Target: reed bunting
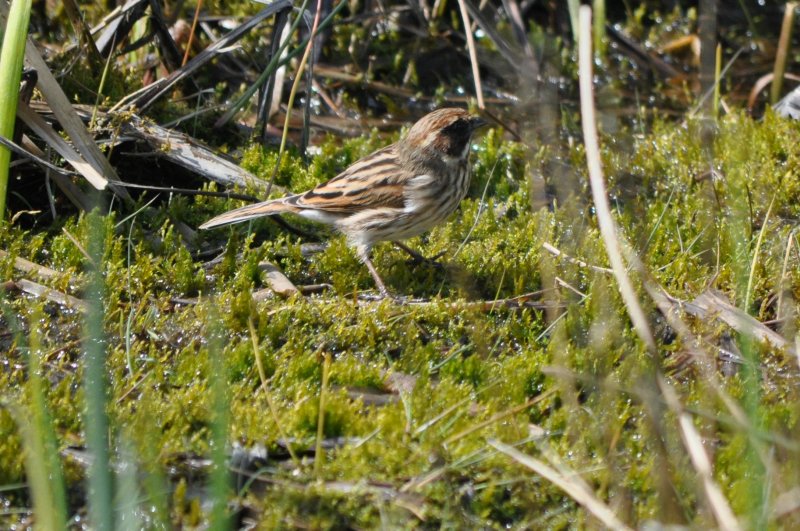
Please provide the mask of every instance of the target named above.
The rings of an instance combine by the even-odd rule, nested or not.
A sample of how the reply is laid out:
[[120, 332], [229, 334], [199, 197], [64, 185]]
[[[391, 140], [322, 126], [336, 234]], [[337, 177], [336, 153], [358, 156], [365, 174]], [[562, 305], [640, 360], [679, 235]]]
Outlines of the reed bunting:
[[458, 108], [443, 108], [426, 115], [414, 124], [404, 138], [361, 159], [332, 179], [306, 192], [242, 207], [220, 215], [201, 225], [199, 229], [207, 229], [275, 214], [292, 213], [311, 220], [331, 225], [344, 234], [362, 262], [366, 265], [383, 297], [392, 297], [370, 259], [371, 248], [379, 241], [392, 241], [410, 251], [398, 241], [418, 235], [441, 223], [456, 209], [468, 190], [470, 173], [468, 159], [471, 139], [474, 131], [487, 123], [482, 119]]

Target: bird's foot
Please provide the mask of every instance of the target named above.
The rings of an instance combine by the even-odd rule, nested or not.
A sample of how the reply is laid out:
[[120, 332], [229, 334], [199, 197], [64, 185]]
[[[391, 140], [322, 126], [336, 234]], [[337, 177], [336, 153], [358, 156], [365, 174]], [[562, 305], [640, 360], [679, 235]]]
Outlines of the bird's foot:
[[443, 269], [444, 265], [438, 261], [441, 257], [445, 255], [447, 251], [443, 251], [432, 257], [426, 257], [417, 251], [399, 242], [394, 242], [396, 246], [406, 252], [411, 258], [406, 262], [411, 265], [420, 265], [424, 264], [429, 265], [438, 269]]

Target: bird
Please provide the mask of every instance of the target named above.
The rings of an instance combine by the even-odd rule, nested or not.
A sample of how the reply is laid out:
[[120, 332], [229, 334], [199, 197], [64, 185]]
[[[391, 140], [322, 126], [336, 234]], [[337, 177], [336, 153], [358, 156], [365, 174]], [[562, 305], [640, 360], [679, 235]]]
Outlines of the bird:
[[277, 214], [291, 213], [304, 218], [332, 226], [345, 235], [348, 244], [367, 268], [383, 298], [393, 298], [370, 258], [372, 248], [378, 242], [391, 241], [412, 254], [417, 254], [399, 242], [423, 233], [446, 220], [456, 209], [468, 191], [470, 178], [469, 155], [473, 133], [488, 122], [460, 108], [440, 108], [420, 118], [400, 140], [376, 151], [355, 162], [338, 175], [308, 191], [241, 207], [222, 214], [200, 225], [199, 229], [208, 229]]

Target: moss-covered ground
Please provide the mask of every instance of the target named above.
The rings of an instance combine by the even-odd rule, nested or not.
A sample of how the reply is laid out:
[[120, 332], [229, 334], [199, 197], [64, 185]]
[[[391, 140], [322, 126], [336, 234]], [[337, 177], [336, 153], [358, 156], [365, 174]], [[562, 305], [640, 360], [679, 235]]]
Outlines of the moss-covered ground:
[[[330, 243], [324, 251], [304, 256], [300, 239], [267, 220], [199, 235], [209, 246], [226, 245], [224, 259], [209, 267], [192, 257], [172, 224], [175, 219], [193, 226], [238, 203], [215, 198], [174, 199], [154, 216], [73, 216], [47, 231], [30, 232], [11, 226], [0, 234], [2, 279], [20, 279], [12, 261], [19, 256], [59, 272], [42, 284], [80, 298], [87, 294], [86, 254], [91, 226], [103, 226], [104, 330], [111, 446], [118, 487], [138, 509], [127, 513], [143, 526], [200, 524], [209, 515], [209, 462], [222, 422], [226, 453], [243, 459], [227, 492], [230, 514], [265, 528], [578, 528], [597, 525], [588, 512], [550, 482], [494, 449], [489, 440], [505, 442], [566, 472], [575, 471], [622, 520], [634, 526], [653, 521], [703, 527], [715, 525], [696, 469], [684, 447], [676, 416], [657, 393], [656, 376], [664, 373], [703, 439], [713, 466], [713, 476], [736, 514], [752, 528], [792, 528], [798, 517], [764, 510], [797, 485], [800, 388], [795, 354], [738, 334], [716, 319], [681, 316], [700, 341], [690, 346], [670, 328], [642, 289], [640, 295], [656, 335], [658, 350], [651, 356], [633, 332], [612, 275], [568, 260], [568, 256], [600, 268], [609, 266], [591, 206], [582, 153], [578, 147], [563, 157], [564, 175], [544, 175], [549, 190], [568, 180], [571, 193], [541, 210], [532, 208], [524, 148], [491, 131], [475, 144], [471, 194], [447, 223], [408, 243], [430, 257], [442, 252], [441, 266], [409, 264], [403, 252], [386, 243], [375, 248], [374, 261], [392, 291], [425, 303], [407, 304], [359, 299], [357, 295], [375, 291], [371, 278], [341, 237], [291, 219]], [[656, 123], [651, 133], [604, 139], [604, 160], [619, 230], [643, 259], [655, 282], [677, 299], [690, 301], [711, 287], [794, 343], [800, 294], [800, 247], [796, 238], [800, 207], [800, 125], [769, 115], [761, 123], [736, 113], [721, 120], [713, 144], [700, 143], [701, 123]], [[20, 424], [34, 409], [29, 375], [31, 357], [38, 359], [71, 511], [85, 503], [83, 313], [12, 291], [2, 294], [0, 387], [5, 408], [0, 409], [0, 475], [7, 522], [18, 521], [17, 509], [29, 507]], [[307, 165], [291, 154], [284, 161], [277, 183], [290, 190], [303, 191], [389, 140], [375, 135], [342, 144], [330, 139]], [[259, 262], [274, 262], [297, 286], [330, 283], [322, 294], [253, 300], [252, 292], [265, 286]], [[270, 175], [275, 152], [252, 148], [242, 163], [256, 174]], [[535, 307], [478, 307], [470, 302], [508, 298], [534, 292]], [[322, 417], [322, 454], [314, 456]], [[542, 246], [548, 243], [565, 253], [558, 258]]]

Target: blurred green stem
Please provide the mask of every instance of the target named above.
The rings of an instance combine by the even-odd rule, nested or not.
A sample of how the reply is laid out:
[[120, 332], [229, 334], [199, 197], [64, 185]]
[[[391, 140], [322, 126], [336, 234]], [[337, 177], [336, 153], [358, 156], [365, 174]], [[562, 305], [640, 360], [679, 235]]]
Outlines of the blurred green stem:
[[88, 493], [90, 523], [93, 528], [99, 530], [113, 529], [114, 522], [113, 491], [113, 480], [110, 462], [110, 444], [107, 405], [108, 400], [107, 391], [106, 354], [104, 331], [104, 297], [105, 287], [102, 266], [103, 261], [105, 237], [105, 219], [95, 210], [86, 219], [88, 238], [87, 248], [88, 254], [87, 266], [89, 279], [85, 298], [90, 306], [85, 321], [85, 330], [84, 351], [85, 355], [84, 386], [85, 391], [84, 422], [87, 446], [92, 457], [88, 475]]

